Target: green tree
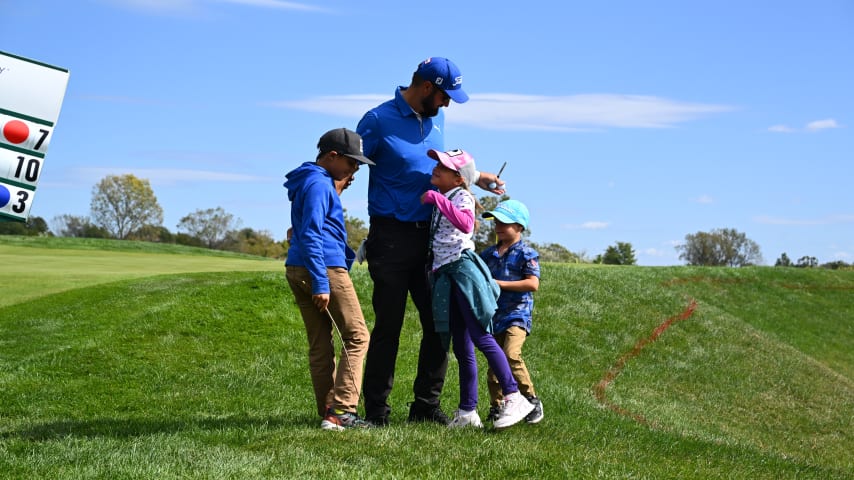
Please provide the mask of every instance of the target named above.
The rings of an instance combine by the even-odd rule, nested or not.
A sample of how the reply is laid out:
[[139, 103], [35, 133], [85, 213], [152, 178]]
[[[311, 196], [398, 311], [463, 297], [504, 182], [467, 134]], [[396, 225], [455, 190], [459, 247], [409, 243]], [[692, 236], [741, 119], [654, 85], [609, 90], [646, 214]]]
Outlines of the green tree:
[[187, 233], [177, 232], [174, 237], [174, 241], [176, 244], [197, 247], [203, 248], [204, 246], [199, 238], [186, 234]]
[[242, 253], [273, 258], [284, 258], [286, 254], [286, 250], [284, 242], [276, 242], [273, 238], [271, 233], [267, 231], [256, 231], [250, 228], [245, 228], [238, 231], [230, 231], [226, 239], [222, 244], [222, 249]]
[[792, 266], [792, 263], [790, 259], [784, 251], [781, 256], [777, 259], [775, 263], [775, 267], [787, 267]]
[[675, 247], [680, 253], [679, 258], [689, 265], [706, 266], [744, 266], [753, 265], [763, 262], [759, 246], [743, 234], [734, 229], [724, 228], [722, 229], [715, 229], [710, 232], [701, 232], [686, 235], [685, 243]]
[[130, 233], [135, 231], [146, 225], [158, 226], [162, 224], [163, 218], [163, 212], [147, 179], [140, 179], [131, 174], [123, 175], [110, 175], [101, 180], [93, 189], [93, 194], [90, 207], [94, 223], [108, 231], [114, 237], [120, 239], [126, 239]]
[[803, 256], [798, 259], [797, 263], [795, 266], [799, 268], [814, 268], [818, 266], [818, 261], [816, 257], [808, 256]]
[[175, 235], [163, 226], [145, 225], [138, 229], [128, 235], [128, 239], [151, 242], [164, 243], [168, 244], [172, 243], [176, 243], [175, 239]]
[[608, 246], [603, 255], [598, 255], [594, 261], [596, 263], [614, 265], [635, 265], [636, 261], [635, 252], [631, 244], [627, 242], [617, 242], [615, 246]]
[[346, 228], [348, 244], [354, 251], [357, 250], [363, 240], [367, 237], [369, 230], [364, 221], [358, 218], [349, 216], [345, 208], [344, 211], [345, 228]]
[[530, 246], [538, 252], [540, 262], [565, 263], [578, 263], [582, 262], [581, 256], [578, 255], [572, 252], [562, 245], [555, 243], [538, 244], [530, 241]]
[[50, 236], [51, 234], [46, 221], [41, 217], [35, 216], [31, 216], [24, 222], [14, 220], [0, 219], [0, 235], [13, 235], [36, 236]]
[[110, 232], [98, 226], [94, 225], [88, 217], [82, 216], [76, 216], [68, 214], [64, 214], [53, 217], [52, 221], [53, 229], [56, 235], [60, 237], [89, 238], [110, 238]]
[[203, 210], [199, 209], [181, 218], [177, 228], [184, 230], [191, 236], [199, 238], [203, 245], [210, 249], [218, 248], [226, 238], [227, 234], [231, 231], [237, 229], [241, 223], [240, 219], [235, 219], [233, 215], [226, 212], [222, 207], [216, 207]]

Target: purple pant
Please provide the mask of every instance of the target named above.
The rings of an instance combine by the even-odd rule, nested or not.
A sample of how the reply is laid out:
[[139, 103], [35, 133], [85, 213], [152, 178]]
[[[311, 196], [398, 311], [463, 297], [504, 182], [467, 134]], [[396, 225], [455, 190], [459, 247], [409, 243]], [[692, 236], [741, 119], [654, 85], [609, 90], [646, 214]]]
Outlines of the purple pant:
[[454, 284], [452, 288], [452, 299], [450, 303], [450, 329], [452, 337], [453, 350], [459, 364], [460, 396], [459, 409], [467, 411], [475, 410], [478, 402], [478, 369], [474, 350], [474, 346], [483, 353], [491, 370], [495, 373], [502, 390], [504, 396], [518, 391], [518, 386], [513, 376], [505, 354], [492, 335], [481, 326], [475, 317], [465, 297]]

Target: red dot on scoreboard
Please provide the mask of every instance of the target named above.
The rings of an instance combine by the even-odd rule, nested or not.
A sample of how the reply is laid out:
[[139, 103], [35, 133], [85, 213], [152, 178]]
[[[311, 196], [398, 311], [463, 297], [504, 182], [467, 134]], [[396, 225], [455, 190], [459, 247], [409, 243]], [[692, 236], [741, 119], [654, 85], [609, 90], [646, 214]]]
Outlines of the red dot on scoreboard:
[[12, 120], [3, 125], [3, 135], [11, 144], [18, 144], [22, 143], [28, 139], [30, 134], [28, 126], [24, 122], [17, 120]]

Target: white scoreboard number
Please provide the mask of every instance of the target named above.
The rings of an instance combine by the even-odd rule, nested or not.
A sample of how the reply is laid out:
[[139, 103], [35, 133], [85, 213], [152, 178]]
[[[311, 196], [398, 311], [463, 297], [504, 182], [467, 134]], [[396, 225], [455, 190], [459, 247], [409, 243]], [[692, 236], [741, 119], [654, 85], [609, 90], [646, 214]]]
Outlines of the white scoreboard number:
[[59, 115], [69, 76], [68, 70], [0, 51], [0, 220], [27, 221], [54, 127]]

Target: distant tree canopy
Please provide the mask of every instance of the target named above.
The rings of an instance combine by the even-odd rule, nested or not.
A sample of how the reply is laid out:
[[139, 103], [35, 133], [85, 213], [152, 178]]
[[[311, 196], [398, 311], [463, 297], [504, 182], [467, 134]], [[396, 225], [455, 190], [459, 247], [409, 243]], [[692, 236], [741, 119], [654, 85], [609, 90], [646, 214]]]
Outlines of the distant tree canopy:
[[222, 249], [232, 251], [273, 258], [284, 258], [286, 254], [286, 248], [283, 242], [276, 242], [268, 231], [256, 231], [250, 228], [245, 228], [238, 231], [230, 231], [227, 238], [222, 244]]
[[614, 265], [635, 265], [636, 261], [635, 252], [631, 244], [627, 242], [617, 242], [615, 246], [609, 246], [603, 254], [599, 255], [595, 258], [594, 263]]
[[126, 239], [130, 233], [140, 229], [145, 225], [160, 226], [163, 221], [163, 211], [156, 198], [148, 180], [140, 179], [131, 174], [111, 175], [106, 177], [93, 187], [93, 193], [90, 207], [93, 221], [97, 225], [103, 228], [116, 238], [121, 239]]
[[565, 263], [580, 263], [584, 261], [580, 256], [572, 252], [562, 245], [555, 243], [548, 243], [540, 244], [532, 242], [528, 242], [539, 254], [539, 261], [542, 262]]
[[798, 259], [796, 266], [800, 268], [814, 268], [818, 266], [818, 261], [816, 257], [810, 256], [803, 256]]
[[854, 268], [854, 264], [849, 264], [840, 260], [828, 262], [821, 265], [821, 268], [824, 268], [834, 270], [840, 270], [838, 269], [846, 270]]
[[223, 242], [230, 231], [238, 228], [240, 221], [235, 219], [233, 215], [227, 212], [220, 207], [204, 209], [199, 209], [181, 218], [177, 228], [185, 230], [190, 236], [198, 237], [207, 248], [216, 248]]
[[759, 246], [753, 241], [747, 238], [745, 234], [729, 228], [715, 229], [710, 232], [700, 232], [686, 235], [684, 243], [675, 247], [680, 253], [679, 258], [689, 265], [700, 266], [727, 266], [736, 267], [761, 264], [762, 258]]
[[71, 214], [63, 214], [54, 217], [52, 221], [53, 231], [56, 236], [63, 237], [90, 238], [111, 238], [111, 233], [101, 227], [94, 225], [88, 217], [69, 215]]
[[41, 217], [35, 216], [30, 216], [26, 222], [11, 220], [0, 219], [0, 235], [13, 235], [38, 236], [49, 235], [50, 231], [45, 220]]
[[348, 245], [355, 251], [357, 250], [364, 239], [366, 239], [369, 230], [364, 221], [358, 218], [349, 216], [345, 208], [344, 212], [345, 226], [347, 234]]
[[792, 262], [788, 256], [784, 251], [776, 261], [775, 263], [775, 267], [787, 267], [792, 266]]

